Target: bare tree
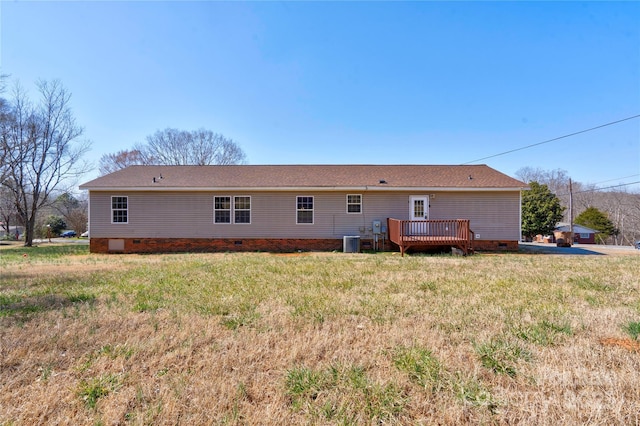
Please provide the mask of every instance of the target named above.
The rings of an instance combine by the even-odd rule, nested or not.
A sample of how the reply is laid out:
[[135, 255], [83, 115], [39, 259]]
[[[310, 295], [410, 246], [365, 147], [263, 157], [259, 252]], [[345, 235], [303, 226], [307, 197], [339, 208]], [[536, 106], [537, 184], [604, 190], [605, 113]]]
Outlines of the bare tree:
[[570, 177], [568, 176], [567, 171], [561, 169], [549, 170], [544, 170], [539, 168], [523, 167], [516, 171], [515, 175], [526, 183], [534, 181], [546, 185], [551, 192], [558, 195], [568, 191]]
[[100, 158], [99, 165], [99, 171], [100, 175], [105, 175], [127, 167], [133, 165], [139, 165], [144, 164], [141, 152], [137, 149], [133, 149], [131, 150], [124, 150], [111, 154], [105, 154]]
[[87, 230], [88, 214], [88, 203], [86, 198], [77, 198], [68, 192], [64, 192], [56, 198], [54, 203], [52, 205], [53, 210], [57, 212], [62, 217], [69, 228], [80, 234]]
[[4, 229], [7, 235], [11, 233], [11, 226], [20, 226], [19, 217], [15, 207], [15, 202], [10, 191], [5, 187], [0, 185], [0, 220], [2, 223], [2, 229]]
[[640, 194], [617, 190], [604, 192], [600, 191], [590, 193], [591, 197], [591, 205], [588, 207], [594, 207], [606, 213], [615, 226], [620, 232], [610, 238], [611, 242], [617, 245], [631, 245], [640, 238]]
[[89, 148], [89, 142], [79, 140], [84, 130], [77, 125], [70, 109], [71, 94], [55, 79], [53, 82], [41, 81], [37, 83], [40, 99], [37, 105], [32, 105], [21, 87], [17, 84], [9, 104], [9, 113], [2, 121], [1, 142], [2, 154], [5, 158], [7, 175], [0, 184], [9, 190], [17, 211], [25, 227], [25, 246], [31, 246], [33, 242], [36, 217], [39, 209], [51, 202], [51, 194], [65, 185], [74, 185], [76, 179], [87, 170], [86, 164], [81, 163], [81, 157]]
[[[6, 99], [2, 96], [0, 96], [0, 142], [4, 140], [9, 136], [6, 133], [8, 126], [4, 126], [10, 116], [10, 110], [9, 105]], [[0, 152], [0, 182], [4, 181], [8, 174], [7, 157], [6, 159], [7, 153], [3, 148]], [[8, 77], [5, 75], [0, 75], [0, 95], [2, 95], [5, 91], [5, 79]]]
[[234, 141], [212, 131], [203, 129], [192, 131], [184, 131], [168, 128], [147, 137], [146, 144], [138, 147], [142, 153], [145, 164], [179, 165], [219, 165], [238, 164], [244, 162], [245, 154]]
[[241, 164], [245, 162], [246, 155], [236, 142], [217, 133], [204, 129], [189, 131], [168, 128], [147, 137], [145, 144], [138, 144], [132, 149], [102, 156], [99, 169], [102, 175], [136, 164], [149, 165], [220, 165]]

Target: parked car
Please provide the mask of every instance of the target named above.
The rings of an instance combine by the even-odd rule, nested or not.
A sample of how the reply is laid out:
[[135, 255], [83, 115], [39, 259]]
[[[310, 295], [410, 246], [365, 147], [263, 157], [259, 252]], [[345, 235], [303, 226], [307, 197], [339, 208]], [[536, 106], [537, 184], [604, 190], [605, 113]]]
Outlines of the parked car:
[[60, 234], [61, 237], [65, 238], [69, 238], [74, 237], [76, 236], [76, 232], [72, 230], [68, 230], [70, 231], [66, 231]]
[[635, 242], [634, 245], [635, 248], [640, 250], [640, 240], [639, 240]]
[[82, 237], [89, 237], [89, 231], [86, 231], [82, 233], [81, 236]]

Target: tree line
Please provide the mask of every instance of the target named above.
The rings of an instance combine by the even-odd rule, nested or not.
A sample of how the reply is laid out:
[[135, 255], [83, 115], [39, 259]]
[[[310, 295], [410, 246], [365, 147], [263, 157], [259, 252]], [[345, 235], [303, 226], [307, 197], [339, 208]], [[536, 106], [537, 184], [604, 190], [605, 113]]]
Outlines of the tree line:
[[597, 231], [596, 242], [604, 244], [629, 245], [640, 239], [640, 193], [626, 191], [621, 189], [604, 191], [598, 189], [595, 185], [572, 181], [570, 186], [570, 177], [565, 170], [544, 170], [537, 168], [526, 167], [516, 171], [516, 176], [530, 185], [530, 190], [523, 193], [522, 222], [524, 236], [530, 238], [538, 234], [549, 235], [558, 222], [570, 222], [569, 201], [572, 197], [574, 224], [582, 225]]

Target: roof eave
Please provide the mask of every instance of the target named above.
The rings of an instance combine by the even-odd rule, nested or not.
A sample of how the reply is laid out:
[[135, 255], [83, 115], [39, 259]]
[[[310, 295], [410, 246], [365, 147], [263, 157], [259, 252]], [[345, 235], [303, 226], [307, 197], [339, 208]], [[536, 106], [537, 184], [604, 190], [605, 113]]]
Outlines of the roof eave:
[[285, 187], [165, 187], [90, 187], [86, 185], [80, 185], [79, 190], [107, 192], [127, 191], [134, 192], [204, 192], [225, 192], [242, 191], [265, 192], [278, 192], [307, 191], [322, 192], [345, 191], [369, 191], [392, 192], [406, 192], [410, 191], [429, 192], [435, 191], [440, 192], [459, 192], [463, 191], [482, 192], [504, 192], [521, 191], [529, 188], [523, 187], [418, 187], [372, 186], [307, 186]]

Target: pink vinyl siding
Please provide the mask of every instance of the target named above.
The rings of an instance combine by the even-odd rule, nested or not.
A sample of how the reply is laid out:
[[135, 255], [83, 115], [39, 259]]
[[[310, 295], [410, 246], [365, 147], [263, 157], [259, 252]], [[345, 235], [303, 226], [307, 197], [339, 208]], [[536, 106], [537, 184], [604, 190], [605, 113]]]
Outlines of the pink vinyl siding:
[[430, 219], [470, 219], [470, 228], [478, 235], [480, 240], [505, 240], [518, 241], [520, 237], [520, 199], [519, 192], [459, 192], [437, 193], [430, 201]]
[[[90, 194], [91, 211], [90, 224], [91, 237], [100, 238], [341, 238], [346, 235], [359, 235], [368, 234], [374, 220], [379, 220], [386, 224], [386, 218], [409, 219], [409, 196], [414, 195], [431, 195], [423, 193], [396, 191], [361, 191], [361, 214], [351, 214], [347, 213], [347, 195], [354, 191], [322, 192], [318, 191], [274, 192], [233, 191], [227, 192], [189, 191], [120, 191], [116, 192], [92, 190]], [[470, 219], [472, 231], [480, 235], [480, 239], [519, 240], [519, 192], [460, 191], [453, 192], [432, 193], [429, 210], [431, 219]], [[250, 223], [214, 223], [214, 199], [218, 196], [250, 196]], [[111, 224], [111, 196], [128, 196], [128, 224]], [[314, 196], [313, 224], [296, 224], [297, 206], [296, 201], [298, 196]]]

